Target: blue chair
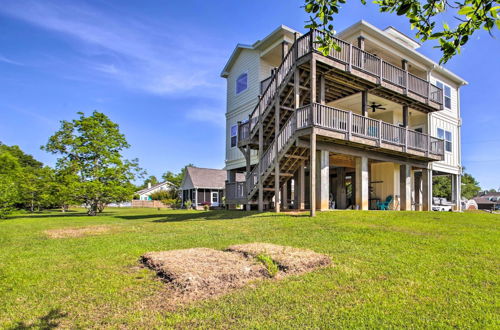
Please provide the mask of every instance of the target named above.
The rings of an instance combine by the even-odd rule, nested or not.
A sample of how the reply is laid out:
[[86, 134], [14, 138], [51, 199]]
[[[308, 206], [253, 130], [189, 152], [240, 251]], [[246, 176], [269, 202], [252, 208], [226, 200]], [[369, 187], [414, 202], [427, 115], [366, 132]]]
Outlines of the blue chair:
[[393, 200], [393, 196], [391, 195], [389, 195], [384, 202], [377, 201], [377, 208], [380, 210], [389, 210], [389, 207]]

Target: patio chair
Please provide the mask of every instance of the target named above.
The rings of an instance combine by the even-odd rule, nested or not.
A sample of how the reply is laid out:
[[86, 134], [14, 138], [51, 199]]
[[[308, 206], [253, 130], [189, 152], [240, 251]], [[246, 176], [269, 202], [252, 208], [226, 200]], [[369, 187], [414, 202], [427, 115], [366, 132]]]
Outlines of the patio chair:
[[393, 200], [393, 196], [391, 195], [389, 195], [384, 202], [377, 201], [377, 208], [380, 210], [389, 210], [389, 207]]

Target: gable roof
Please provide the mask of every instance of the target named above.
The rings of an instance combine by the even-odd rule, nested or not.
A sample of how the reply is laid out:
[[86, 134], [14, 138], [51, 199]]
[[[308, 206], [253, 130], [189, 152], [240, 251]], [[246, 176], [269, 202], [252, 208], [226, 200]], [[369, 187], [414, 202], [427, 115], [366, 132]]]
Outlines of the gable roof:
[[175, 185], [168, 181], [167, 181], [160, 183], [150, 187], [151, 188], [145, 188], [136, 192], [136, 194], [140, 194], [139, 195], [148, 193], [149, 192], [161, 187], [167, 185], [174, 187], [174, 186]]
[[225, 189], [225, 182], [227, 178], [227, 172], [224, 170], [204, 168], [192, 167], [186, 167], [186, 175], [184, 180], [181, 186], [184, 186], [186, 181], [190, 180], [194, 188], [202, 188]]
[[289, 27], [284, 25], [281, 25], [273, 31], [263, 39], [257, 41], [251, 45], [245, 44], [238, 44], [233, 51], [222, 71], [220, 75], [222, 77], [227, 77], [232, 66], [238, 57], [242, 50], [247, 49], [254, 50], [258, 48], [269, 40], [281, 34], [291, 33], [292, 34], [299, 32]]

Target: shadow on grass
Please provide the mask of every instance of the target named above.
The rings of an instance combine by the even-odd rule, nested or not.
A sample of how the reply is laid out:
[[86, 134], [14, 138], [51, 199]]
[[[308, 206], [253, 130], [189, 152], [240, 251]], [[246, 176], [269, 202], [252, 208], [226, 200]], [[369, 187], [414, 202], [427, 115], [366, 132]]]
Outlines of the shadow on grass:
[[209, 211], [191, 212], [170, 214], [144, 215], [122, 216], [116, 216], [116, 218], [120, 218], [126, 220], [156, 219], [151, 221], [153, 222], [160, 223], [205, 220], [231, 220], [244, 218], [254, 216], [265, 218], [275, 217], [284, 215], [294, 217], [307, 217], [307, 215], [299, 214], [287, 215], [286, 213], [278, 214], [261, 213], [254, 211], [235, 211]]
[[41, 317], [35, 322], [31, 324], [28, 324], [24, 322], [18, 322], [14, 327], [10, 328], [14, 330], [29, 329], [53, 329], [58, 327], [60, 323], [59, 319], [67, 316], [67, 313], [63, 313], [58, 309], [52, 309], [45, 315]]
[[112, 213], [107, 212], [99, 213], [95, 216], [90, 216], [85, 212], [72, 211], [74, 212], [72, 213], [68, 213], [68, 212], [56, 214], [29, 214], [29, 213], [12, 216], [10, 216], [6, 219], [30, 218], [51, 218], [72, 217], [86, 217], [93, 218], [101, 216], [109, 216], [114, 214]]

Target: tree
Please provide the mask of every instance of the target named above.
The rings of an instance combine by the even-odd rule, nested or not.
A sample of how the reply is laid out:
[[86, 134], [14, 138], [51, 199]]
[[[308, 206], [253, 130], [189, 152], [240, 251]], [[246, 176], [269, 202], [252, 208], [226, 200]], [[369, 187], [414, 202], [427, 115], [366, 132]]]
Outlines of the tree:
[[[438, 41], [442, 56], [440, 63], [444, 63], [461, 51], [461, 47], [467, 44], [470, 37], [483, 27], [490, 34], [495, 25], [500, 30], [500, 7], [496, 0], [459, 0], [451, 3], [446, 0], [375, 0], [374, 3], [378, 5], [381, 12], [395, 13], [399, 16], [407, 16], [412, 30], [416, 29], [416, 37], [423, 42], [434, 39]], [[324, 32], [324, 37], [319, 37], [316, 41], [320, 46], [320, 50], [326, 55], [333, 49], [340, 51], [340, 46], [336, 44], [333, 38], [335, 33], [333, 23], [334, 15], [338, 13], [340, 8], [348, 0], [305, 0], [305, 11], [310, 15], [306, 27], [320, 30]], [[438, 27], [437, 23], [442, 21], [444, 13], [455, 18], [451, 25], [444, 22]], [[366, 4], [366, 0], [360, 0], [362, 4]]]
[[[452, 196], [451, 185], [451, 178], [448, 176], [434, 176], [433, 179], [433, 196], [440, 197], [444, 197], [450, 200]], [[479, 193], [481, 189], [478, 182], [469, 173], [464, 173], [461, 178], [461, 196], [470, 199], [475, 196]]]
[[181, 169], [179, 173], [175, 174], [173, 172], [169, 171], [165, 172], [162, 176], [162, 177], [164, 181], [168, 181], [173, 184], [179, 189], [185, 176], [186, 171], [186, 167], [191, 167], [194, 165], [192, 164], [188, 164]]
[[19, 179], [21, 167], [16, 157], [14, 157], [11, 153], [4, 150], [0, 150], [0, 218], [3, 219], [13, 211], [15, 205], [19, 199]]
[[481, 189], [478, 182], [470, 174], [466, 173], [463, 174], [461, 181], [462, 185], [461, 190], [462, 188], [462, 197], [467, 198], [465, 199], [470, 199], [476, 196], [477, 196]]
[[152, 175], [150, 176], [144, 180], [143, 184], [139, 187], [139, 189], [143, 189], [148, 187], [148, 184], [151, 184], [153, 186], [158, 184], [159, 182], [156, 176]]
[[42, 149], [61, 156], [57, 161], [56, 170], [75, 179], [71, 186], [73, 193], [74, 200], [85, 205], [88, 211], [88, 215], [95, 215], [103, 210], [105, 205], [112, 202], [120, 202], [131, 199], [135, 188], [131, 181], [143, 175], [143, 171], [139, 168], [137, 159], [127, 160], [123, 158], [122, 151], [130, 147], [124, 135], [120, 133], [118, 125], [110, 120], [107, 116], [95, 110], [90, 117], [78, 111], [79, 118], [71, 121], [62, 121], [60, 129], [53, 135]]

